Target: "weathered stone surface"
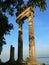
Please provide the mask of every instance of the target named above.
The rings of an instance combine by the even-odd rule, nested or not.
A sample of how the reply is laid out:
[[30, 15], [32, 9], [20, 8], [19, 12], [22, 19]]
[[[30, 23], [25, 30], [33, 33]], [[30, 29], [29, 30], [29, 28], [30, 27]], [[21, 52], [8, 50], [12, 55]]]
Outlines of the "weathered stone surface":
[[[33, 26], [34, 9], [30, 5], [29, 7], [26, 7], [26, 9], [24, 10], [23, 9], [21, 10], [22, 12], [18, 12], [18, 14], [17, 14], [17, 21], [16, 21], [19, 24], [19, 37], [18, 37], [18, 59], [20, 62], [18, 62], [18, 65], [43, 65], [39, 63], [36, 61], [36, 58], [35, 58], [35, 41], [34, 41], [34, 26]], [[23, 62], [23, 52], [22, 52], [22, 49], [23, 49], [23, 43], [22, 43], [22, 24], [24, 19], [25, 20], [27, 18], [29, 19], [29, 22], [28, 23], [29, 23], [29, 60], [25, 62]], [[23, 11], [22, 10], [23, 10]], [[22, 61], [21, 61], [22, 60]]]
[[19, 31], [18, 36], [18, 57], [17, 62], [22, 62], [23, 60], [23, 45], [22, 34], [22, 24], [21, 23], [19, 24], [18, 33]]
[[29, 56], [30, 60], [35, 60], [35, 48], [34, 35], [34, 28], [32, 19], [33, 17], [31, 14], [31, 12], [29, 18], [28, 16], [29, 22]]
[[14, 61], [14, 48], [11, 44], [10, 49], [10, 61]]
[[34, 14], [34, 7], [33, 9], [30, 5], [29, 7], [26, 7], [25, 10], [24, 10], [18, 15], [16, 14], [17, 19], [16, 17], [16, 23], [22, 23], [24, 22], [20, 20], [24, 20], [29, 17], [29, 14], [31, 11], [33, 16]]

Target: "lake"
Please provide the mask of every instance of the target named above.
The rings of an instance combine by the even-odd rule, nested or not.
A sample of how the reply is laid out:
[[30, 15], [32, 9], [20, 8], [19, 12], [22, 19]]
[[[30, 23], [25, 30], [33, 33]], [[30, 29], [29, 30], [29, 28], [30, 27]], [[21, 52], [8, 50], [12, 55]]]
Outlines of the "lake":
[[39, 58], [41, 57], [37, 58], [37, 62], [38, 61], [41, 63], [45, 63], [43, 64], [49, 65], [49, 58], [48, 57], [46, 58], [41, 58], [43, 57]]

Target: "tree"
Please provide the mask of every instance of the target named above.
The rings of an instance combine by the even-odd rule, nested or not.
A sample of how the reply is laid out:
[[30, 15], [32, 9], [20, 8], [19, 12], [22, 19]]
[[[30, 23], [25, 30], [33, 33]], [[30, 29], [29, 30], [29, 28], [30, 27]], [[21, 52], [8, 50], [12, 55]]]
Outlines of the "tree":
[[[13, 13], [15, 10], [20, 11], [21, 9], [24, 6], [25, 3], [24, 3], [24, 0], [0, 0], [0, 13], [4, 13], [5, 14], [5, 12], [8, 12], [12, 16], [15, 14]], [[12, 26], [10, 26], [10, 24], [8, 25], [8, 22], [5, 22], [9, 20], [6, 18], [6, 16], [2, 14], [0, 15], [1, 17], [0, 17], [1, 21], [2, 21], [3, 27], [5, 31], [3, 33], [1, 29], [0, 32], [2, 32], [2, 33], [0, 33], [0, 35], [2, 34], [2, 36], [0, 36], [1, 39], [2, 41], [2, 43], [0, 42], [0, 49], [2, 47], [3, 43], [5, 44], [5, 41], [4, 40], [6, 40], [4, 39], [4, 36], [6, 33], [8, 34], [9, 31], [12, 28]], [[46, 0], [28, 0], [26, 5], [29, 6], [31, 5], [32, 7], [36, 7], [36, 6], [39, 7], [41, 11], [44, 11], [46, 8], [47, 4], [46, 4]], [[4, 28], [4, 24], [6, 23], [7, 24], [7, 27], [8, 29]], [[2, 17], [3, 17], [3, 20]], [[1, 23], [0, 24], [1, 25]], [[4, 20], [5, 20], [5, 21]], [[4, 21], [4, 22], [3, 22]]]
[[3, 45], [7, 43], [6, 42], [4, 36], [4, 35], [9, 34], [10, 34], [10, 31], [13, 27], [13, 25], [8, 23], [8, 19], [4, 14], [0, 13], [0, 53], [1, 55], [2, 47]]
[[[16, 8], [18, 12], [20, 10], [23, 5], [24, 7], [24, 1], [22, 0], [0, 0], [0, 11], [7, 12], [9, 12], [12, 16], [14, 11]], [[28, 0], [27, 3], [27, 5], [30, 5], [34, 7], [38, 6], [41, 10], [45, 10], [46, 8], [46, 0]]]

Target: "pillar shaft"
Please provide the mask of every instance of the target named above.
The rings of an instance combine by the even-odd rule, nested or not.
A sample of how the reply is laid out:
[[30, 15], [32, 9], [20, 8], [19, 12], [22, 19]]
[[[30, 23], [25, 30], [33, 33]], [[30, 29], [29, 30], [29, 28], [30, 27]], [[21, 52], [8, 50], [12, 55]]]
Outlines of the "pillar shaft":
[[22, 35], [22, 24], [19, 24], [19, 30], [18, 28], [19, 32], [18, 35], [19, 33], [18, 38], [18, 60], [20, 63], [23, 59], [23, 46]]
[[10, 61], [14, 61], [14, 48], [11, 44], [10, 49]]
[[33, 60], [35, 57], [35, 48], [34, 35], [34, 31], [33, 20], [32, 21], [33, 17], [31, 14], [31, 12], [28, 18], [29, 20], [29, 56], [30, 60]]

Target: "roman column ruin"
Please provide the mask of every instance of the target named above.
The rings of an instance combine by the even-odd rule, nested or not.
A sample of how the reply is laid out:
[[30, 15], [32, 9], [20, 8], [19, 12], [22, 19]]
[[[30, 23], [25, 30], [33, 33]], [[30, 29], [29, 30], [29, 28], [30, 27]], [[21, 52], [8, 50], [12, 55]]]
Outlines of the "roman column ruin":
[[14, 48], [11, 44], [10, 49], [10, 61], [14, 61]]
[[23, 60], [23, 44], [22, 33], [22, 23], [23, 25], [22, 21], [20, 24], [19, 22], [18, 34], [18, 62], [22, 62]]
[[29, 22], [29, 60], [25, 63], [28, 63], [25, 65], [36, 65], [34, 64], [38, 65], [42, 65], [36, 61], [35, 54], [35, 47], [34, 34], [34, 29], [33, 22], [34, 12], [34, 8], [31, 6], [27, 6], [27, 5], [23, 7], [22, 10], [16, 13], [17, 19], [16, 18], [16, 23], [20, 24], [19, 25], [19, 30], [18, 43], [18, 59], [21, 63], [21, 60], [23, 60], [23, 45], [22, 32], [22, 24], [25, 19], [28, 19], [29, 20], [28, 24]]
[[30, 12], [28, 17], [29, 21], [29, 57], [30, 61], [33, 60], [35, 60], [35, 45], [34, 36], [34, 32], [33, 19], [34, 15], [32, 13], [34, 12]]

